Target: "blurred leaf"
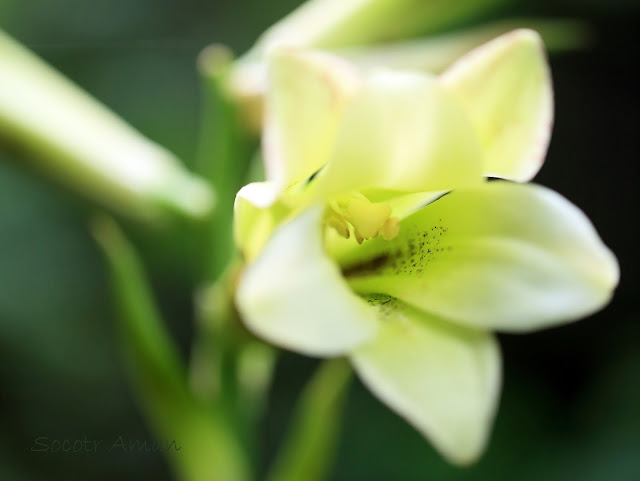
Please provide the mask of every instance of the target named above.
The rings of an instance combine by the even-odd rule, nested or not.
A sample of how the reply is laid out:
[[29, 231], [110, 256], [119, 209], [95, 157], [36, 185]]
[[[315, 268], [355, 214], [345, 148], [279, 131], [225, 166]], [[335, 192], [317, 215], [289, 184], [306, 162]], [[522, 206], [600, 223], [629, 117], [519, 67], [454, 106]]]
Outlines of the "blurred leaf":
[[455, 1], [427, 0], [309, 0], [266, 31], [258, 41], [249, 56], [261, 56], [277, 45], [314, 47], [324, 49], [333, 49], [343, 47], [369, 45], [434, 33], [453, 26], [511, 1], [509, 0], [459, 0]]
[[342, 422], [342, 410], [352, 373], [350, 365], [345, 359], [335, 359], [324, 362], [309, 382], [300, 399], [288, 434], [267, 478], [268, 481], [321, 481], [326, 479], [333, 464]]
[[184, 481], [242, 481], [248, 479], [248, 468], [235, 438], [223, 418], [196, 401], [187, 387], [185, 369], [174, 345], [160, 319], [136, 255], [113, 221], [100, 219], [93, 224], [93, 233], [105, 252], [111, 275], [114, 294], [120, 313], [120, 330], [131, 382], [152, 427], [163, 440], [175, 442], [180, 449], [168, 449], [167, 454], [177, 473]]
[[504, 20], [485, 25], [427, 38], [363, 48], [340, 49], [336, 53], [355, 63], [359, 68], [372, 69], [381, 67], [409, 70], [417, 69], [437, 73], [441, 72], [454, 61], [472, 49], [498, 36], [518, 28], [530, 28], [539, 32], [543, 39], [548, 50], [554, 52], [583, 48], [589, 44], [590, 34], [587, 23], [575, 20], [564, 20], [523, 18]]

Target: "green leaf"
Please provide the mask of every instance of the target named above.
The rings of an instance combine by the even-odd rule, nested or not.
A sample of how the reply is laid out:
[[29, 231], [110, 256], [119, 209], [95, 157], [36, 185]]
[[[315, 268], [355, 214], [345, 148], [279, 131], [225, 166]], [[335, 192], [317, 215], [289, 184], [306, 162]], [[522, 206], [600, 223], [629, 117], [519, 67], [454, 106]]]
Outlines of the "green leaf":
[[528, 28], [537, 31], [543, 39], [546, 49], [553, 54], [587, 47], [591, 41], [591, 33], [587, 24], [579, 20], [534, 18], [510, 18], [481, 25], [436, 35], [372, 46], [340, 48], [332, 52], [352, 62], [360, 69], [369, 70], [383, 66], [390, 69], [427, 71], [433, 73], [441, 73], [456, 60], [474, 48], [498, 36], [518, 28]]
[[341, 421], [341, 413], [352, 372], [348, 362], [342, 358], [324, 362], [307, 386], [299, 402], [291, 431], [288, 434], [283, 447], [266, 481], [321, 481], [327, 478], [335, 454]]
[[459, 0], [455, 2], [449, 2], [430, 0], [358, 0], [354, 1], [334, 0], [311, 0], [304, 4], [266, 31], [254, 48], [253, 54], [265, 52], [278, 45], [295, 45], [329, 49], [350, 46], [373, 44], [438, 32], [507, 3], [510, 0]]
[[136, 254], [115, 223], [108, 219], [98, 219], [91, 228], [106, 256], [119, 317], [119, 327], [129, 378], [149, 423], [157, 436], [165, 440], [174, 441], [179, 449], [166, 450], [170, 461], [180, 478], [186, 481], [245, 481], [249, 479], [247, 464], [237, 440], [226, 424], [226, 420], [216, 412], [207, 409], [196, 401], [187, 387], [185, 367], [171, 338], [162, 322]]

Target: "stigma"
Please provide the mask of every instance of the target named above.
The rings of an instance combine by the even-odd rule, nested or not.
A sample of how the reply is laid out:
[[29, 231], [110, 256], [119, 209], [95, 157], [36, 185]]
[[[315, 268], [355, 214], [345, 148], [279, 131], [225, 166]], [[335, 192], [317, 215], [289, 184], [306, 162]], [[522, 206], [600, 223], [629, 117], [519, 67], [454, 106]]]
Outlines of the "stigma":
[[388, 203], [373, 203], [361, 194], [352, 194], [330, 204], [325, 217], [326, 225], [333, 228], [343, 237], [349, 239], [352, 229], [354, 236], [359, 244], [368, 239], [376, 238], [380, 235], [386, 240], [391, 240], [397, 236], [400, 228], [399, 219], [391, 216], [392, 210]]

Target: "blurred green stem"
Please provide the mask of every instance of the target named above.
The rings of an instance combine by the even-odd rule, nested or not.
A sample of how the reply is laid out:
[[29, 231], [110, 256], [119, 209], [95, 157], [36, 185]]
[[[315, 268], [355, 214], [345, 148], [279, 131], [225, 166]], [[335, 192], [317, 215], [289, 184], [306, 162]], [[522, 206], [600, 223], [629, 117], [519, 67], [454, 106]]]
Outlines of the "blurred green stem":
[[268, 476], [266, 481], [322, 481], [326, 479], [332, 466], [335, 455], [342, 417], [342, 411], [345, 402], [352, 371], [348, 361], [344, 359], [332, 359], [324, 362], [307, 385], [298, 404], [290, 430]]
[[187, 387], [186, 372], [177, 350], [158, 313], [137, 255], [114, 222], [103, 218], [93, 224], [93, 234], [104, 251], [108, 264], [113, 292], [118, 309], [119, 329], [130, 381], [155, 435], [168, 442], [175, 441], [175, 449], [168, 449], [166, 453], [172, 466], [181, 480], [188, 481], [248, 481], [250, 477], [248, 463], [234, 431], [227, 423], [223, 413], [212, 410], [198, 402]]
[[218, 194], [218, 202], [213, 216], [204, 228], [201, 238], [202, 268], [202, 278], [208, 283], [216, 281], [223, 273], [232, 260], [234, 254], [233, 225], [233, 209], [236, 193], [244, 183], [255, 142], [242, 126], [236, 106], [227, 93], [228, 78], [231, 68], [233, 56], [227, 48], [221, 45], [208, 46], [200, 55], [198, 65], [201, 77], [203, 96], [203, 107], [199, 148], [195, 170], [208, 181]]
[[139, 221], [152, 222], [165, 222], [172, 217], [201, 219], [209, 214], [214, 203], [214, 194], [202, 180], [188, 172], [170, 152], [146, 138], [27, 49], [0, 30], [0, 145], [18, 152], [18, 158], [28, 159], [30, 167], [36, 169], [71, 190], [120, 214]]
[[196, 169], [217, 191], [218, 201], [215, 213], [198, 234], [199, 250], [202, 259], [201, 280], [205, 286], [196, 298], [197, 333], [193, 345], [189, 376], [192, 391], [202, 401], [223, 413], [240, 439], [248, 456], [256, 453], [255, 422], [263, 406], [264, 393], [270, 380], [273, 361], [273, 349], [257, 341], [247, 334], [237, 317], [233, 300], [235, 282], [240, 266], [236, 261], [233, 234], [233, 217], [235, 194], [245, 182], [256, 139], [244, 128], [237, 106], [228, 93], [228, 78], [233, 61], [232, 53], [225, 46], [213, 45], [205, 49], [200, 55], [198, 63], [203, 93], [202, 127]]
[[256, 425], [263, 408], [267, 390], [270, 383], [275, 356], [274, 349], [249, 335], [241, 324], [234, 306], [233, 295], [235, 288], [235, 279], [239, 273], [239, 265], [234, 263], [216, 283], [202, 290], [196, 298], [197, 328], [198, 334], [193, 345], [189, 376], [192, 391], [199, 399], [224, 413], [229, 422], [233, 427], [247, 454], [253, 460], [257, 462]]

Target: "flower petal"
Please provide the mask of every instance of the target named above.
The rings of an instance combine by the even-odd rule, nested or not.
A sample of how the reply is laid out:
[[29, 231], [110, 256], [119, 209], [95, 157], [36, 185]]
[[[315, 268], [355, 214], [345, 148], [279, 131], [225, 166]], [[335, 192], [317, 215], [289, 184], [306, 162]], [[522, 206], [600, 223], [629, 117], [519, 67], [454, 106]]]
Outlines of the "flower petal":
[[242, 187], [236, 195], [234, 207], [234, 241], [242, 253], [245, 261], [249, 262], [257, 256], [276, 226], [277, 221], [281, 219], [280, 211], [273, 205], [278, 195], [277, 186], [271, 182], [255, 182]]
[[249, 265], [241, 278], [236, 295], [237, 306], [247, 327], [257, 335], [277, 345], [309, 355], [322, 356], [341, 355], [375, 335], [378, 325], [375, 314], [364, 301], [352, 292], [343, 278], [337, 265], [324, 253], [321, 234], [323, 209], [312, 208], [277, 229], [253, 264]]
[[349, 104], [330, 161], [309, 186], [306, 193], [313, 200], [325, 199], [355, 190], [368, 189], [387, 189], [405, 193], [444, 190], [478, 184], [482, 176], [481, 149], [467, 117], [452, 99], [431, 76], [414, 73], [379, 71], [366, 78], [365, 84]]
[[550, 73], [545, 56], [543, 41], [534, 30], [520, 29], [501, 36], [479, 47], [463, 57], [440, 77], [441, 83], [458, 101], [471, 118], [485, 151], [485, 175], [526, 182], [534, 177], [543, 163], [549, 142], [553, 117], [553, 98]]
[[566, 322], [583, 317], [599, 309], [609, 301], [619, 276], [618, 264], [614, 256], [602, 242], [590, 222], [580, 210], [558, 194], [543, 187], [502, 182], [490, 182], [479, 188], [456, 191], [443, 197], [404, 220], [398, 238], [386, 243], [377, 239], [366, 242], [358, 252], [349, 259], [340, 259], [345, 274], [356, 291], [386, 293], [441, 317], [473, 326], [511, 331], [526, 331]]
[[418, 192], [407, 194], [401, 194], [391, 191], [363, 191], [363, 193], [369, 201], [379, 203], [383, 202], [388, 204], [392, 211], [391, 216], [403, 219], [425, 206], [443, 196], [448, 191]]
[[288, 49], [278, 51], [271, 56], [269, 64], [269, 88], [267, 92], [265, 129], [263, 145], [267, 178], [275, 183], [283, 190], [298, 182], [306, 180], [326, 163], [346, 101], [359, 83], [359, 77], [351, 66], [337, 57], [317, 52], [298, 52]]
[[467, 464], [477, 459], [484, 449], [498, 402], [501, 376], [501, 363], [498, 345], [491, 334], [452, 326], [436, 318], [389, 299], [379, 299], [377, 307], [385, 319], [375, 340], [355, 350], [351, 358], [358, 375], [373, 393], [423, 433], [449, 461], [459, 464]]

